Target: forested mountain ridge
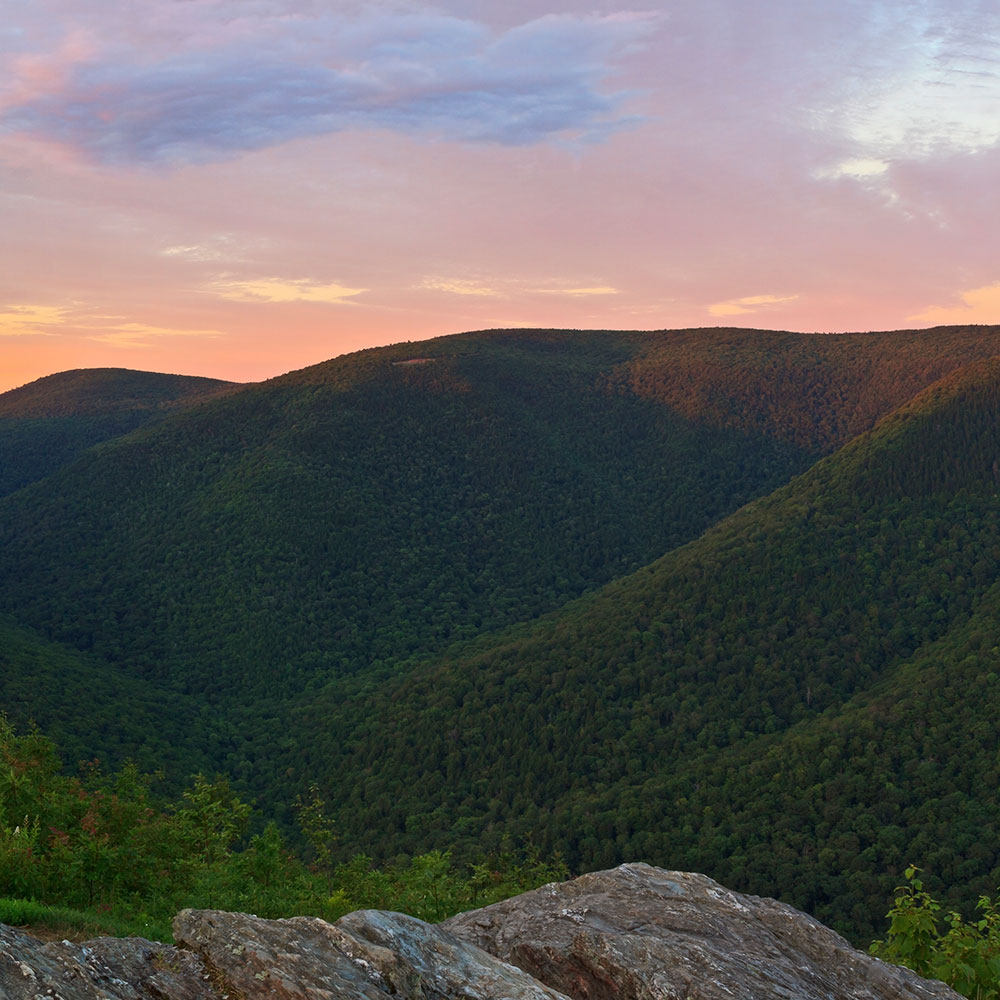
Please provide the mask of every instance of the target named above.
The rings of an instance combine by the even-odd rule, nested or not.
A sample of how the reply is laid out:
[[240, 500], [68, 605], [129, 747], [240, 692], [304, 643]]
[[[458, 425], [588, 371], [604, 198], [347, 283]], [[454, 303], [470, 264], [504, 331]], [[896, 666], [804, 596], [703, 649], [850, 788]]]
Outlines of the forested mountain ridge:
[[[629, 858], [704, 870], [749, 890], [775, 892], [843, 926], [872, 920], [872, 906], [885, 906], [895, 865], [913, 839], [903, 825], [882, 872], [839, 873], [829, 858], [814, 864], [809, 847], [833, 832], [855, 835], [859, 815], [822, 774], [808, 786], [787, 781], [776, 764], [786, 752], [813, 776], [816, 732], [842, 712], [847, 725], [865, 733], [869, 710], [859, 700], [913, 672], [937, 649], [946, 662], [968, 644], [964, 630], [976, 615], [990, 626], [990, 595], [999, 561], [993, 464], [996, 458], [998, 327], [827, 337], [730, 330], [582, 334], [574, 331], [491, 331], [366, 351], [201, 402], [82, 454], [46, 479], [0, 501], [0, 611], [150, 688], [197, 700], [197, 726], [178, 721], [176, 742], [186, 741], [279, 817], [287, 817], [290, 798], [315, 780], [338, 810], [343, 847], [383, 855], [495, 841], [504, 831], [531, 835], [582, 869]], [[940, 785], [924, 783], [930, 801], [920, 827], [959, 842], [953, 866], [988, 878], [997, 864], [991, 851], [971, 855], [940, 801]], [[813, 802], [793, 836], [765, 830], [753, 803]], [[95, 735], [94, 752], [130, 753], [137, 736]], [[824, 811], [854, 819], [824, 832], [813, 788], [831, 789]], [[1, 684], [9, 691], [32, 674], [30, 666], [9, 665]], [[742, 881], [720, 869], [728, 856], [746, 859]], [[906, 790], [897, 806], [912, 819], [917, 791]], [[42, 699], [30, 711], [47, 726]]]
[[239, 388], [239, 384], [206, 378], [135, 371], [126, 369], [92, 369], [68, 371], [48, 376], [0, 395], [0, 496], [41, 479], [72, 460], [97, 443], [129, 432], [172, 410], [191, 405]]
[[53, 374], [0, 394], [0, 418], [42, 418], [105, 415], [112, 412], [152, 411], [170, 409], [191, 404], [240, 388], [240, 384], [206, 377], [166, 374], [117, 368], [77, 369]]
[[120, 767], [128, 757], [147, 773], [163, 770], [176, 780], [185, 780], [193, 770], [208, 770], [218, 766], [208, 708], [198, 700], [132, 675], [127, 668], [117, 667], [100, 658], [48, 641], [5, 616], [0, 616], [0, 713], [19, 720], [44, 720], [46, 734], [57, 741], [68, 766], [73, 769], [99, 754], [105, 766]]
[[441, 648], [448, 642], [535, 615], [639, 565], [701, 532], [711, 521], [805, 467], [812, 457], [787, 444], [699, 425], [631, 394], [608, 393], [599, 376], [636, 353], [638, 337], [516, 333], [363, 352], [202, 404], [115, 440], [4, 502], [1, 532], [7, 557], [0, 583], [2, 606], [57, 640], [129, 663], [147, 676], [168, 676], [182, 687], [241, 702], [255, 686], [268, 699], [309, 682]]
[[766, 434], [821, 454], [839, 447], [936, 380], [973, 361], [1000, 353], [999, 327], [972, 326], [846, 335], [811, 335], [755, 330], [682, 330], [651, 342], [641, 355], [615, 373], [612, 380], [645, 398], [655, 399], [683, 416], [716, 426]]
[[[130, 437], [120, 437], [10, 503], [4, 511], [9, 572], [2, 605], [51, 637], [131, 665], [148, 676], [167, 675], [195, 692], [208, 683], [223, 697], [266, 680], [294, 690], [313, 679], [439, 650], [450, 641], [531, 617], [642, 564], [697, 535], [716, 519], [802, 470], [841, 433], [836, 399], [847, 399], [855, 422], [856, 398], [878, 396], [886, 413], [899, 390], [1000, 346], [1000, 330], [992, 328], [831, 337], [722, 330], [647, 334], [517, 330], [472, 334], [355, 353], [190, 407]], [[146, 373], [98, 372], [54, 376], [0, 397], [0, 409], [25, 413], [133, 412], [138, 402], [158, 407], [190, 392], [228, 392], [233, 387]], [[770, 427], [740, 401], [777, 369], [781, 393], [769, 389]], [[722, 406], [748, 415], [746, 428], [717, 426]], [[802, 432], [802, 400], [820, 401], [809, 435]], [[705, 402], [701, 410], [676, 397], [681, 386]], [[877, 393], [867, 381], [875, 362], [884, 374]], [[209, 681], [201, 664], [215, 664]]]
[[345, 832], [370, 839], [376, 830], [394, 844], [431, 844], [465, 834], [474, 842], [497, 827], [533, 834], [548, 849], [562, 849], [572, 865], [602, 866], [610, 859], [640, 856], [718, 874], [752, 891], [781, 894], [856, 934], [872, 932], [880, 905], [908, 861], [981, 886], [1000, 878], [1000, 856], [990, 835], [997, 809], [994, 756], [1000, 543], [996, 462], [1000, 452], [1000, 360], [988, 360], [944, 380], [792, 483], [724, 520], [704, 536], [486, 651], [421, 668], [374, 691], [348, 691], [349, 713], [322, 692], [301, 708], [300, 726], [320, 733], [311, 751], [339, 776]]

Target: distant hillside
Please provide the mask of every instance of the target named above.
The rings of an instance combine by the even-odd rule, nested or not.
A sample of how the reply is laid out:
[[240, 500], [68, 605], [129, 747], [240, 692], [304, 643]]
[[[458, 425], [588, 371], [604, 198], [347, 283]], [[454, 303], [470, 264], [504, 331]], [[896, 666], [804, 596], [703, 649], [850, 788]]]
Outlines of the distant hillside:
[[911, 399], [927, 385], [972, 361], [1000, 354], [1000, 326], [966, 326], [865, 334], [813, 335], [738, 329], [672, 331], [651, 341], [640, 356], [614, 373], [612, 383], [645, 398], [655, 399], [685, 417], [717, 427], [766, 434], [819, 454], [829, 452], [872, 426], [882, 416]]
[[600, 867], [628, 857], [708, 871], [755, 892], [781, 893], [859, 936], [870, 934], [905, 863], [925, 865], [951, 882], [986, 886], [1000, 880], [1000, 853], [989, 831], [998, 812], [994, 715], [1000, 706], [996, 640], [1000, 627], [1000, 474], [1000, 360], [989, 360], [947, 378], [787, 486], [736, 513], [675, 553], [544, 620], [485, 647], [385, 682], [380, 690], [330, 687], [303, 703], [293, 725], [318, 735], [309, 745], [310, 764], [332, 776], [326, 789], [340, 803], [345, 842], [394, 849], [487, 839], [501, 830], [531, 835], [546, 849], [560, 848], [573, 866]]
[[[639, 856], [666, 866], [706, 870], [750, 890], [780, 893], [856, 933], [885, 903], [907, 850], [931, 829], [955, 847], [951, 864], [974, 879], [1000, 876], [995, 851], [968, 843], [968, 818], [979, 808], [966, 791], [941, 801], [941, 784], [887, 778], [889, 742], [871, 739], [870, 758], [845, 775], [846, 785], [817, 770], [817, 740], [829, 742], [838, 769], [869, 751], [852, 733], [869, 731], [865, 699], [891, 690], [903, 705], [919, 698], [928, 657], [940, 656], [943, 670], [972, 647], [964, 629], [975, 619], [993, 629], [991, 588], [998, 582], [1000, 528], [996, 527], [1000, 326], [832, 337], [732, 330], [650, 333], [500, 330], [364, 351], [178, 409], [102, 444], [0, 501], [0, 610], [50, 641], [84, 654], [99, 676], [133, 676], [139, 687], [123, 686], [116, 707], [168, 690], [164, 728], [287, 821], [293, 796], [315, 780], [338, 810], [341, 849], [388, 856], [441, 846], [477, 854], [505, 833], [532, 834], [544, 849], [561, 849], [574, 866], [598, 867]], [[57, 736], [121, 755], [120, 734], [52, 710], [43, 695], [31, 711], [66, 724]], [[995, 710], [987, 690], [968, 726], [977, 734]], [[892, 781], [897, 797], [861, 789], [859, 774]], [[785, 740], [789, 759], [801, 760], [801, 771], [775, 771]], [[865, 867], [844, 872], [853, 835]], [[754, 803], [787, 810], [768, 827]], [[893, 842], [879, 840], [887, 801]], [[734, 857], [746, 862], [739, 878], [727, 868]], [[0, 705], [12, 683], [0, 675]]]
[[117, 412], [162, 411], [192, 404], [240, 388], [240, 384], [202, 377], [165, 374], [114, 368], [80, 369], [53, 374], [0, 394], [0, 418], [12, 419], [99, 416]]
[[451, 642], [546, 612], [696, 536], [715, 520], [809, 464], [813, 457], [786, 443], [698, 425], [633, 394], [609, 392], [602, 376], [642, 348], [637, 336], [522, 333], [482, 335], [362, 352], [201, 404], [107, 444], [3, 503], [0, 532], [6, 555], [0, 585], [2, 607], [61, 642], [131, 665], [140, 672], [228, 702], [279, 698], [334, 677], [369, 671], [445, 648]]
[[239, 384], [198, 377], [159, 374], [121, 369], [72, 370], [42, 378], [0, 395], [0, 496], [41, 479], [97, 443], [128, 432], [172, 410], [191, 405], [239, 388]]

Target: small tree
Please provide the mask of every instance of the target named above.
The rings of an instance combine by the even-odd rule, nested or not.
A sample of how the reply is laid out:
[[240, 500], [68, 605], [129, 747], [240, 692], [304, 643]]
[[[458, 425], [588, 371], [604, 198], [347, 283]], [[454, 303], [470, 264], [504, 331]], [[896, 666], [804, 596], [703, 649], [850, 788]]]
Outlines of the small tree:
[[191, 849], [201, 863], [211, 865], [223, 860], [229, 855], [233, 846], [245, 831], [251, 812], [250, 806], [242, 802], [231, 789], [227, 779], [219, 777], [211, 783], [200, 773], [194, 776], [192, 788], [183, 793], [183, 798], [187, 804], [177, 811], [177, 818], [185, 827]]
[[[295, 805], [299, 825], [313, 853], [313, 862], [316, 870], [326, 875], [329, 881], [332, 874], [332, 861], [333, 847], [337, 839], [333, 820], [327, 814], [327, 806], [316, 783], [309, 785], [308, 795], [304, 797], [300, 795], [296, 796]], [[331, 882], [329, 891], [333, 891]]]

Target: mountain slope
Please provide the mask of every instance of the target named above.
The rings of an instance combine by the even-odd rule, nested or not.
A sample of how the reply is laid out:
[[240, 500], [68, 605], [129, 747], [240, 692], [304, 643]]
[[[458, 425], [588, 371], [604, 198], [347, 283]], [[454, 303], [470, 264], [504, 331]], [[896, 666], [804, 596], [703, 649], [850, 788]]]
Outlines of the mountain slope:
[[189, 405], [240, 388], [239, 384], [203, 377], [166, 374], [115, 368], [70, 370], [44, 377], [0, 395], [0, 417], [21, 419], [90, 416], [103, 416], [113, 412], [161, 411]]
[[103, 766], [117, 767], [130, 758], [148, 773], [164, 769], [174, 784], [183, 784], [195, 771], [210, 771], [219, 748], [212, 745], [206, 710], [195, 700], [141, 680], [98, 659], [49, 641], [6, 618], [0, 616], [0, 712], [19, 728], [34, 723], [59, 743], [61, 752], [70, 767], [94, 758], [98, 747]]
[[1000, 354], [1000, 326], [965, 326], [864, 334], [810, 335], [754, 330], [680, 330], [649, 343], [647, 351], [613, 374], [615, 383], [642, 397], [657, 400], [678, 414], [717, 427], [766, 434], [821, 454], [830, 452], [871, 427], [878, 419], [908, 401], [928, 385], [971, 362]]
[[806, 465], [812, 457], [782, 442], [697, 425], [633, 395], [608, 393], [600, 375], [635, 354], [638, 340], [615, 336], [452, 337], [432, 344], [365, 352], [219, 398], [97, 448], [44, 482], [6, 499], [0, 520], [6, 559], [0, 581], [2, 605], [28, 624], [65, 643], [132, 665], [149, 677], [169, 676], [178, 687], [241, 704], [248, 697], [281, 698], [309, 683], [443, 648], [450, 641], [536, 615], [645, 562], [700, 533], [710, 522]]
[[[313, 692], [293, 724], [317, 735], [305, 764], [337, 776], [327, 791], [340, 802], [345, 841], [413, 849], [516, 832], [565, 852], [572, 866], [597, 867], [635, 856], [717, 872], [753, 891], [775, 892], [778, 872], [806, 903], [843, 927], [868, 932], [901, 866], [946, 847], [953, 871], [983, 879], [1000, 877], [995, 841], [969, 841], [970, 817], [996, 814], [995, 786], [979, 745], [997, 709], [995, 636], [1000, 555], [997, 460], [1000, 455], [1000, 360], [988, 360], [949, 377], [787, 486], [727, 518], [693, 543], [495, 645], [413, 671], [378, 688]], [[934, 710], [948, 715], [940, 772], [966, 774], [951, 797], [938, 780], [895, 782], [889, 795], [871, 778], [921, 767], [902, 750], [913, 738], [874, 737], [890, 703], [908, 706], [898, 721], [917, 712], [934, 663], [939, 674], [965, 676], [973, 693], [951, 706], [937, 696]], [[974, 759], [949, 759], [962, 727], [973, 733]], [[878, 848], [845, 868], [845, 845]], [[826, 804], [817, 811], [815, 786], [821, 777]], [[828, 743], [834, 758], [815, 770]], [[783, 760], [798, 761], [798, 770], [776, 767]], [[932, 738], [917, 741], [925, 758]], [[834, 829], [839, 840], [823, 851]]]
[[[1000, 327], [816, 338], [726, 329], [652, 334], [498, 331], [365, 351], [201, 403], [91, 449], [44, 480], [0, 501], [0, 608], [40, 633], [155, 688], [198, 699], [211, 730], [191, 731], [196, 748], [281, 815], [297, 792], [317, 780], [339, 809], [343, 845], [387, 856], [436, 847], [482, 847], [505, 832], [529, 833], [583, 867], [640, 855], [672, 866], [672, 852], [749, 857], [739, 796], [755, 782], [738, 783], [722, 801], [704, 797], [725, 761], [810, 727], [878, 687], [982, 613], [1000, 561], [995, 495], [997, 362], [973, 360], [1000, 352]], [[815, 905], [836, 917], [871, 902], [825, 863]], [[941, 375], [942, 381], [794, 481], [720, 521], [747, 501], [771, 491]], [[677, 815], [698, 800], [718, 817]], [[931, 803], [929, 821], [951, 830], [942, 806]], [[766, 840], [761, 851], [789, 851], [791, 841]], [[746, 878], [770, 878], [758, 856]]]
[[197, 403], [237, 388], [236, 384], [206, 378], [160, 374], [122, 369], [73, 370], [49, 376], [0, 395], [0, 497], [44, 477], [69, 462], [94, 444], [128, 432], [174, 409]]

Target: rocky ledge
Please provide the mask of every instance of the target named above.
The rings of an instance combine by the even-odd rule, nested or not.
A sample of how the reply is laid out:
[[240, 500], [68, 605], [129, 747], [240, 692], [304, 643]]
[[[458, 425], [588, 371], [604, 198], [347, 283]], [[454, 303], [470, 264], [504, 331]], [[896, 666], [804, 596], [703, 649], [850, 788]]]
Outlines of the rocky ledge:
[[783, 998], [802, 1000], [955, 1000], [959, 995], [947, 987], [868, 956], [807, 915], [777, 901], [733, 893], [703, 875], [669, 872], [638, 863], [545, 887], [432, 926], [398, 913], [358, 911], [330, 924], [316, 918], [266, 920], [245, 914], [185, 910], [173, 921], [177, 948], [138, 939], [100, 939], [82, 944], [46, 943], [0, 924], [0, 1000], [252, 1000], [259, 997], [280, 1000], [658, 1000], [748, 1000]]

